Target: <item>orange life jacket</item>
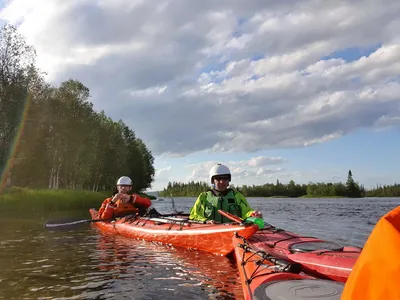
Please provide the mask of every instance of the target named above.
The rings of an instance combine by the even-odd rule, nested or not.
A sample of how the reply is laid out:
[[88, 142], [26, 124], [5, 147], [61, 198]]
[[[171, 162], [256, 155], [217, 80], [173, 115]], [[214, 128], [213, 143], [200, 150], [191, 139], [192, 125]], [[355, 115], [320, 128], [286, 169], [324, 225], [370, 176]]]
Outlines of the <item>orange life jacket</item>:
[[133, 215], [139, 213], [139, 207], [147, 209], [151, 206], [151, 201], [148, 199], [140, 196], [136, 194], [131, 196], [132, 200], [124, 204], [120, 199], [116, 201], [115, 205], [110, 204], [112, 197], [105, 199], [102, 204], [99, 210], [99, 217], [102, 219], [107, 219], [115, 217], [120, 217], [128, 215]]
[[400, 206], [387, 213], [380, 219], [371, 233], [345, 285], [341, 298], [341, 300], [400, 300], [400, 290], [399, 286], [400, 272]]

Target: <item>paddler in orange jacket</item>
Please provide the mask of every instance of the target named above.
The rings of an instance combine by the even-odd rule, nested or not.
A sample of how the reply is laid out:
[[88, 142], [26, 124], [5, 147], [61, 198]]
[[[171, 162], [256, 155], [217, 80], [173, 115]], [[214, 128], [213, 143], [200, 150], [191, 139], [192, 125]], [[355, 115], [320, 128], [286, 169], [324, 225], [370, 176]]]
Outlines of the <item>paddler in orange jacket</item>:
[[400, 299], [400, 290], [399, 285], [400, 276], [400, 206], [394, 209], [382, 217], [376, 225], [365, 244], [363, 249], [345, 285], [341, 298], [341, 300], [391, 300]]
[[[128, 176], [123, 176], [118, 179], [117, 184], [117, 193], [112, 197], [105, 199], [102, 204], [99, 210], [99, 218], [104, 219], [109, 219], [115, 217], [120, 217], [128, 215], [143, 215], [149, 212], [152, 203], [150, 199], [142, 197], [137, 194], [129, 194], [132, 188], [132, 181]], [[154, 214], [155, 210], [152, 209]]]

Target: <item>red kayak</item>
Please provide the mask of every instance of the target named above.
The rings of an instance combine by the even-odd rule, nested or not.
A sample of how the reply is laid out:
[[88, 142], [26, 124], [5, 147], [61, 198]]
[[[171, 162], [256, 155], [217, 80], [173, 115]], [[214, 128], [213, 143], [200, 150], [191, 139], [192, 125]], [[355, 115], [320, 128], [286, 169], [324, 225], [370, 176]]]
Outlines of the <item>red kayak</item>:
[[326, 300], [340, 300], [344, 285], [343, 283], [322, 279], [317, 279], [300, 271], [302, 267], [300, 264], [277, 258], [251, 245], [242, 237], [235, 235], [232, 240], [233, 245], [243, 291], [246, 300], [256, 299], [275, 300], [313, 300], [317, 299]]
[[[152, 241], [175, 246], [204, 251], [219, 255], [225, 256], [233, 251], [232, 236], [236, 232], [247, 238], [254, 234], [260, 228], [255, 224], [250, 223], [246, 224], [225, 223], [223, 224], [208, 224], [201, 222], [189, 220], [186, 216], [177, 216], [143, 217], [129, 216], [120, 218], [116, 220], [107, 222], [96, 222], [90, 223], [102, 231], [110, 233], [119, 234], [131, 238], [142, 239], [148, 241]], [[94, 209], [90, 209], [91, 219], [98, 219], [98, 211]]]
[[266, 223], [266, 227], [255, 234], [249, 239], [249, 243], [259, 249], [264, 251], [269, 254], [299, 263], [303, 266], [303, 270], [308, 273], [321, 278], [329, 279], [345, 283], [355, 263], [361, 252], [362, 248], [347, 246], [342, 246], [335, 243], [323, 240], [313, 237], [302, 236], [275, 227]]

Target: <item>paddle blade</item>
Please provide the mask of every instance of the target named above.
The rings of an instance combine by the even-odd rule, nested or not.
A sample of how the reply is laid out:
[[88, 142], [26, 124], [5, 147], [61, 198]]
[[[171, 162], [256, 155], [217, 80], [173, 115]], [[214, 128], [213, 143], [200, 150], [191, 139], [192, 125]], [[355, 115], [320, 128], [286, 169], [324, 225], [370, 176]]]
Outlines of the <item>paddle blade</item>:
[[55, 228], [72, 226], [76, 226], [82, 224], [96, 222], [106, 221], [110, 221], [113, 219], [65, 219], [63, 220], [59, 220], [49, 221], [45, 223], [45, 228]]
[[59, 220], [49, 221], [45, 223], [45, 227], [48, 228], [55, 228], [57, 227], [72, 226], [87, 223], [88, 223], [92, 220], [84, 219], [82, 219], [78, 220], [74, 219], [76, 220]]
[[172, 208], [173, 212], [177, 214], [178, 212], [175, 206], [175, 203], [173, 198], [171, 195], [171, 200]]

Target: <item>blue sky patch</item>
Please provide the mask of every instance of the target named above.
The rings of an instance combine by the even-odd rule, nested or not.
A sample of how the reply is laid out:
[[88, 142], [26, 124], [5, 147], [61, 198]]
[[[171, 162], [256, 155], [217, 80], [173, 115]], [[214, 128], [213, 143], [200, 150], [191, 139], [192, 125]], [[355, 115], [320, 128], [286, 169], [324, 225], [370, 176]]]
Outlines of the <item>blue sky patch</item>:
[[253, 61], [257, 61], [265, 58], [265, 55], [260, 53], [257, 53], [253, 55], [251, 60]]
[[254, 75], [252, 76], [248, 79], [248, 81], [255, 80], [255, 81], [259, 79], [260, 78], [262, 77], [258, 75]]
[[246, 18], [238, 18], [237, 24], [239, 28], [241, 26], [249, 19]]
[[357, 60], [364, 56], [368, 56], [372, 53], [374, 52], [382, 46], [382, 42], [378, 44], [372, 45], [368, 47], [362, 48], [358, 48], [354, 47], [346, 48], [335, 51], [327, 56], [322, 57], [322, 60], [327, 60], [331, 59], [340, 58], [348, 62], [356, 61]]

